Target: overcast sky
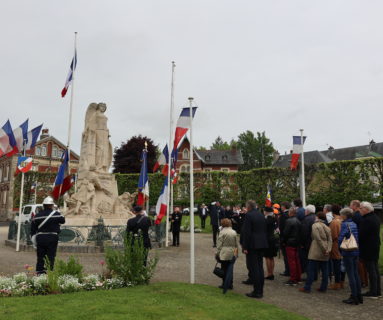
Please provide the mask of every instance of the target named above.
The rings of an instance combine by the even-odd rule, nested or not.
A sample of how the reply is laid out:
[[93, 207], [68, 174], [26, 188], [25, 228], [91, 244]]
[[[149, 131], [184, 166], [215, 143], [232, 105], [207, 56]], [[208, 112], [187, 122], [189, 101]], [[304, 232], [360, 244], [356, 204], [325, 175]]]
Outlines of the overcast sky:
[[236, 1], [214, 0], [169, 0], [105, 1], [2, 0], [0, 7], [1, 48], [0, 53], [1, 123], [9, 119], [15, 127], [29, 117], [32, 127], [42, 122], [56, 138], [66, 143], [69, 102], [69, 94], [63, 100], [60, 95], [73, 54], [73, 32], [78, 31], [78, 64], [74, 95], [74, 114], [72, 138], [74, 151], [79, 152], [81, 135], [86, 107], [92, 102], [105, 102], [108, 107], [107, 113], [112, 142], [115, 147], [133, 135], [142, 134], [148, 136], [161, 146], [168, 139], [170, 94], [171, 61], [176, 60], [175, 119], [191, 95], [199, 107], [194, 122], [195, 145], [209, 147], [218, 134], [228, 141], [245, 130], [264, 131], [281, 153], [291, 149], [292, 135], [299, 135], [299, 129], [304, 128], [307, 135], [306, 150], [325, 149], [330, 145], [336, 148], [365, 144], [372, 138], [377, 142], [383, 141], [382, 121], [383, 81], [383, 1], [329, 0], [261, 0]]

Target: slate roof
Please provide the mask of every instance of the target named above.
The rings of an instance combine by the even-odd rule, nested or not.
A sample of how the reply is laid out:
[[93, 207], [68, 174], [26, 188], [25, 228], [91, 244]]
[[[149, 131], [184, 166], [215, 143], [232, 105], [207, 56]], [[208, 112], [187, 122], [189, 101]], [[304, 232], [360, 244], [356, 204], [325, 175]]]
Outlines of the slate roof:
[[196, 153], [200, 160], [206, 165], [241, 165], [244, 163], [243, 160], [240, 150], [196, 150]]
[[[330, 162], [340, 160], [352, 160], [370, 157], [383, 157], [383, 142], [379, 143], [374, 143], [367, 145], [358, 146], [343, 148], [335, 149], [331, 148], [327, 150], [321, 151], [316, 150], [314, 151], [304, 152], [305, 164], [313, 164], [326, 162]], [[280, 156], [273, 164], [274, 167], [289, 167], [291, 159], [291, 154]]]

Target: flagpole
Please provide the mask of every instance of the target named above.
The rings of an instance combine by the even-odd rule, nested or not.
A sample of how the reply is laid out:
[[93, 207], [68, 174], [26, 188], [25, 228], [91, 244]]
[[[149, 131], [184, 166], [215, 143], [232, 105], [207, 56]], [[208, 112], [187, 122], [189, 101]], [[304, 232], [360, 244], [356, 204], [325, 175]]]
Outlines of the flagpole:
[[[69, 113], [68, 134], [68, 140], [67, 144], [68, 154], [68, 174], [71, 175], [70, 162], [71, 153], [70, 149], [71, 141], [72, 119], [73, 107], [74, 87], [76, 67], [77, 63], [77, 52], [76, 54], [77, 48], [77, 32], [75, 32], [74, 35], [74, 48], [73, 65], [72, 74], [71, 89], [70, 106]], [[60, 193], [61, 195], [61, 191], [60, 189]], [[64, 205], [65, 207], [65, 202]]]
[[38, 183], [36, 180], [35, 185], [35, 191], [34, 189], [35, 193], [34, 191], [35, 199], [35, 204], [37, 204], [37, 187]]
[[195, 283], [195, 268], [194, 235], [194, 171], [193, 140], [192, 130], [193, 114], [193, 108], [192, 106], [193, 98], [189, 96], [190, 109], [189, 113], [190, 119], [190, 205], [189, 209], [190, 221], [190, 275], [190, 283], [193, 284]]
[[171, 86], [171, 90], [170, 113], [169, 135], [168, 154], [168, 177], [167, 200], [167, 204], [166, 223], [165, 246], [168, 247], [169, 243], [169, 228], [170, 206], [170, 198], [171, 192], [170, 194], [171, 182], [171, 173], [172, 159], [171, 161], [172, 153], [172, 148], [173, 121], [174, 99], [174, 88], [175, 72], [175, 68], [176, 66], [174, 61], [172, 61], [172, 69]]
[[304, 145], [304, 140], [303, 133], [304, 129], [300, 129], [301, 135], [301, 184], [300, 182], [301, 190], [301, 195], [302, 203], [303, 207], [306, 207], [306, 202], [305, 185], [305, 177], [304, 158], [304, 149], [303, 151]]
[[[144, 159], [144, 160], [146, 163], [144, 163], [144, 165], [147, 169], [147, 157], [148, 151], [147, 147], [148, 145], [147, 141], [145, 141], [145, 147], [144, 151], [146, 154], [146, 155]], [[149, 196], [145, 196], [146, 204], [146, 212], [149, 217]], [[149, 182], [148, 180], [148, 184], [149, 186]]]
[[[24, 192], [24, 172], [22, 172], [21, 183], [20, 197], [19, 208], [19, 215], [17, 231], [16, 250], [18, 253], [20, 250], [20, 244], [21, 226], [21, 221], [22, 211]], [[26, 152], [25, 151], [25, 141], [24, 139], [23, 148], [23, 156], [25, 157]]]

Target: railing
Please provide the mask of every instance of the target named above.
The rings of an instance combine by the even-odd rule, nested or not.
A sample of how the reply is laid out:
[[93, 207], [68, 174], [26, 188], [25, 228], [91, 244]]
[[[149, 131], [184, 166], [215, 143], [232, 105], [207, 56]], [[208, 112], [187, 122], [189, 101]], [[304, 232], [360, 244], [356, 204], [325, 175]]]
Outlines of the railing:
[[[62, 225], [60, 234], [59, 235], [59, 243], [78, 245], [93, 245], [103, 247], [107, 245], [118, 246], [122, 246], [125, 238], [126, 238], [126, 225], [112, 226], [108, 226], [104, 225], [103, 219], [99, 219], [98, 224], [91, 226], [76, 226]], [[165, 224], [151, 226], [149, 230], [149, 236], [154, 246], [162, 247], [165, 237]], [[21, 232], [20, 241], [31, 246], [31, 239], [30, 232], [31, 226], [29, 222], [21, 224]], [[8, 236], [8, 240], [16, 240], [17, 234], [17, 223], [13, 220], [9, 227]]]

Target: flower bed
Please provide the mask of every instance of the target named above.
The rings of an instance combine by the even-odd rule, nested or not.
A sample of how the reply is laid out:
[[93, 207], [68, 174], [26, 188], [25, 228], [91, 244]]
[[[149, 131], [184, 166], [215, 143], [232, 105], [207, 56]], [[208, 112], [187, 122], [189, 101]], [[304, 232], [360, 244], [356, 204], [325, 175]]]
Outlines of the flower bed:
[[7, 297], [11, 296], [15, 297], [20, 296], [43, 295], [55, 293], [66, 293], [77, 292], [82, 290], [86, 291], [99, 290], [107, 290], [133, 286], [131, 283], [127, 283], [122, 279], [118, 277], [107, 279], [102, 279], [102, 277], [96, 274], [87, 275], [80, 279], [71, 275], [63, 275], [57, 277], [57, 291], [53, 290], [49, 282], [49, 275], [44, 274], [39, 276], [29, 276], [26, 272], [16, 274], [12, 277], [0, 277], [0, 297]]

